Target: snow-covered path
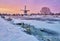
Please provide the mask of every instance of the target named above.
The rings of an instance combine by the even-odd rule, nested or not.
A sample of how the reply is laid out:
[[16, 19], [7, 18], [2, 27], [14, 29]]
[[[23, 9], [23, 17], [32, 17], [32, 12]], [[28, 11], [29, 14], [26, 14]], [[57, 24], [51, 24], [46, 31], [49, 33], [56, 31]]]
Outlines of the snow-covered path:
[[11, 24], [4, 20], [5, 19], [0, 18], [0, 41], [38, 41], [34, 36], [30, 35], [27, 34], [23, 32], [17, 27]]

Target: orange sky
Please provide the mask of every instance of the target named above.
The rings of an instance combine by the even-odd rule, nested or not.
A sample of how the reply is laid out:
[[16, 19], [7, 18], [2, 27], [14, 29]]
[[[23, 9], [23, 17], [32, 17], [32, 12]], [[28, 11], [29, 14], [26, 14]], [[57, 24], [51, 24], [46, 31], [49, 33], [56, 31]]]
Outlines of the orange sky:
[[13, 7], [4, 5], [2, 6], [0, 6], [0, 12], [3, 13], [19, 13], [19, 9], [15, 7], [11, 6]]
[[[0, 7], [0, 11], [1, 13], [11, 13], [11, 14], [14, 14], [14, 13], [23, 13], [23, 11], [20, 10], [24, 10], [24, 6], [18, 7], [17, 6], [2, 6]], [[32, 12], [33, 13], [33, 11], [35, 11], [35, 13], [38, 12], [35, 9], [33, 10], [32, 8], [29, 7], [27, 7], [27, 10], [31, 10], [30, 12], [27, 13], [31, 13]], [[32, 9], [32, 10], [31, 9]]]
[[[0, 8], [0, 12], [3, 13], [9, 13], [13, 14], [16, 13], [14, 14], [18, 13], [22, 13], [24, 12], [20, 10], [24, 10], [24, 5], [17, 6], [13, 6], [12, 4], [12, 6], [6, 5], [1, 5]], [[31, 10], [27, 13], [36, 13], [40, 12], [40, 9], [45, 6], [42, 5], [37, 8], [37, 6], [31, 6], [27, 5], [27, 10]], [[48, 7], [47, 4], [46, 7]], [[33, 7], [33, 8], [32, 9], [32, 7]]]
[[[10, 13], [10, 14], [16, 14], [16, 13], [20, 13], [20, 14], [24, 12], [20, 10], [24, 10], [24, 5], [20, 5], [20, 6], [14, 6], [14, 5], [12, 5], [10, 6], [10, 5], [2, 5], [0, 6], [0, 11], [1, 13]], [[41, 5], [39, 6], [37, 5], [37, 6], [34, 6], [32, 5], [32, 6], [27, 5], [27, 10], [30, 10], [28, 13], [40, 13], [40, 11], [42, 7], [46, 6], [46, 7], [49, 7], [51, 9], [51, 11], [54, 11], [54, 8], [51, 7], [47, 5]], [[37, 7], [38, 6], [38, 7]], [[52, 8], [52, 9], [51, 8]]]
[[24, 5], [27, 5], [27, 9], [31, 11], [28, 13], [36, 13], [40, 12], [41, 8], [44, 7], [48, 7], [52, 10], [50, 11], [55, 13], [56, 12], [60, 12], [60, 0], [51, 0], [53, 1], [49, 0], [0, 0], [0, 12], [3, 13], [23, 13], [23, 11], [20, 11], [23, 9], [24, 11]]

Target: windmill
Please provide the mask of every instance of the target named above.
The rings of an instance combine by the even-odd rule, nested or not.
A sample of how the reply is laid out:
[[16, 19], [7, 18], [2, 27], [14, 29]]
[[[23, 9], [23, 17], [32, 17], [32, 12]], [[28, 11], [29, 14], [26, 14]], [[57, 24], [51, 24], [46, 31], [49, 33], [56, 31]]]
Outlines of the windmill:
[[26, 5], [25, 4], [24, 10], [20, 10], [24, 12], [24, 15], [27, 15], [27, 12], [31, 10], [27, 10]]

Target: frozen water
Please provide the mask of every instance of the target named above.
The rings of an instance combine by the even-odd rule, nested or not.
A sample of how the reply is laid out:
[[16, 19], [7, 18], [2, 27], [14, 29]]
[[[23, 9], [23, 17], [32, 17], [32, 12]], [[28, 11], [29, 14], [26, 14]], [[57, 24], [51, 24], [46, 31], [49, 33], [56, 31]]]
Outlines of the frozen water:
[[[39, 39], [38, 40], [43, 41], [45, 39], [45, 41], [48, 41], [48, 38], [51, 39], [51, 41], [60, 41], [59, 38], [60, 37], [60, 30], [59, 29], [60, 29], [60, 23], [58, 23], [59, 21], [37, 21], [37, 20], [21, 20], [21, 19], [13, 19], [13, 23], [17, 24], [16, 23], [24, 23], [29, 25], [33, 25], [35, 28], [33, 28], [31, 27], [31, 30], [34, 36]], [[49, 36], [48, 34], [52, 34], [52, 36]], [[57, 35], [56, 37], [56, 40], [55, 40], [55, 36], [54, 35]], [[39, 31], [40, 28], [42, 32]], [[48, 35], [48, 36], [45, 37], [45, 35]], [[59, 34], [59, 37], [58, 37], [58, 34]], [[43, 34], [43, 35], [40, 35]], [[49, 33], [47, 34], [47, 33]], [[36, 28], [36, 29], [35, 29]], [[45, 37], [45, 38], [44, 38]], [[58, 38], [57, 37], [58, 37]], [[43, 40], [42, 39], [43, 39]]]
[[58, 22], [54, 21], [43, 21], [31, 20], [27, 20], [29, 21], [25, 20], [16, 19], [15, 18], [14, 23], [24, 23], [32, 25], [36, 27], [37, 28], [44, 28], [52, 30], [57, 32], [60, 33], [60, 29], [59, 31], [60, 27], [60, 24], [58, 20]]

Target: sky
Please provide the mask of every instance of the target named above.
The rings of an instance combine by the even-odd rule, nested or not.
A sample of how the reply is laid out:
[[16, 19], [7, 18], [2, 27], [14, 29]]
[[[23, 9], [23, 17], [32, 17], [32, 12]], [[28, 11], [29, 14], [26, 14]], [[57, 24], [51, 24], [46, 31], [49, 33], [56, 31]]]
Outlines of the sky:
[[60, 12], [60, 0], [0, 0], [0, 12], [3, 13], [22, 13], [24, 12], [20, 10], [23, 10], [25, 5], [26, 5], [28, 10], [30, 10], [29, 13], [36, 13], [40, 12], [41, 8], [43, 7], [47, 7], [51, 9], [51, 12], [58, 13], [56, 12]]

